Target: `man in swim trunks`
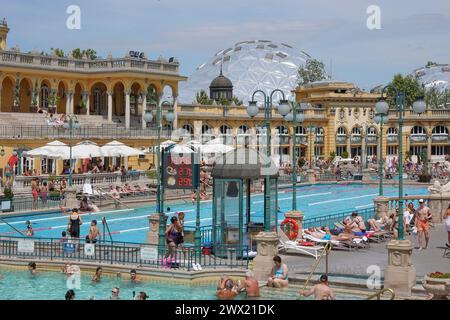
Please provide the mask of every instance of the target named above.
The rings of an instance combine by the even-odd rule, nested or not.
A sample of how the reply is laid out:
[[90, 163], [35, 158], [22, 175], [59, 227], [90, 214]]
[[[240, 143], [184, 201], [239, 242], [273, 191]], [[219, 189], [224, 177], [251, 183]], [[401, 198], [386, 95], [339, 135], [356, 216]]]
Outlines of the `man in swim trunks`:
[[252, 298], [261, 296], [260, 295], [259, 283], [254, 276], [254, 275], [252, 271], [248, 271], [246, 274], [245, 280], [243, 284], [244, 285], [239, 288], [239, 291], [243, 292], [244, 290], [247, 294], [247, 297]]
[[302, 290], [300, 293], [300, 296], [308, 297], [314, 294], [315, 300], [336, 300], [336, 296], [334, 291], [329, 287], [328, 279], [328, 275], [322, 275], [320, 278], [320, 283], [314, 286], [313, 288], [306, 292]]
[[239, 294], [238, 287], [234, 284], [233, 280], [227, 277], [225, 277], [221, 279], [217, 288], [217, 292], [216, 294], [219, 299], [224, 300], [229, 300], [233, 299]]
[[130, 280], [131, 282], [136, 284], [140, 282], [140, 280], [137, 276], [137, 273], [135, 269], [132, 269], [130, 272]]
[[[430, 228], [430, 221], [432, 218], [432, 214], [430, 208], [428, 208], [425, 204], [423, 199], [419, 199], [419, 207], [416, 211], [416, 217], [415, 224], [418, 230], [419, 252], [423, 249], [427, 249], [429, 241], [430, 236], [429, 232]], [[425, 247], [423, 247], [422, 242], [423, 244], [422, 237], [423, 233], [425, 233]]]

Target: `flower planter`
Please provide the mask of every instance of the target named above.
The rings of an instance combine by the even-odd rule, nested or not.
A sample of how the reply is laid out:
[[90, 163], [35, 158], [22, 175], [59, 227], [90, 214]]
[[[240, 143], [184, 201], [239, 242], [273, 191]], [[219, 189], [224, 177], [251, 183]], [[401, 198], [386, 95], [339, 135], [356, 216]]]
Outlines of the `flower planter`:
[[433, 278], [427, 275], [426, 275], [422, 281], [422, 285], [427, 292], [431, 294], [433, 294], [433, 300], [447, 300], [450, 294], [450, 279], [438, 278]]

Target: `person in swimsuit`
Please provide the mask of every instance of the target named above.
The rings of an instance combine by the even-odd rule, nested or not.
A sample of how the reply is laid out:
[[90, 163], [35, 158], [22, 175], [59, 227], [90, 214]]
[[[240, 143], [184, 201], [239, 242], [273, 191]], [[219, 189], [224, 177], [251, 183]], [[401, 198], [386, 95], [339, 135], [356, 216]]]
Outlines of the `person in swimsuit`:
[[176, 253], [177, 243], [179, 238], [180, 232], [177, 228], [178, 228], [178, 218], [176, 217], [172, 217], [171, 219], [171, 223], [167, 229], [165, 234], [166, 236], [166, 243], [168, 247], [168, 251], [165, 257], [167, 259], [169, 256], [172, 260], [175, 257]]
[[227, 277], [223, 277], [220, 281], [217, 290], [216, 294], [219, 300], [230, 300], [235, 298], [239, 293], [238, 287], [234, 284], [233, 280]]
[[47, 205], [48, 191], [47, 182], [44, 182], [42, 188], [40, 190], [40, 198], [41, 196], [42, 203], [44, 207]]
[[242, 292], [246, 291], [248, 299], [249, 298], [253, 298], [261, 296], [260, 295], [259, 283], [258, 282], [254, 276], [253, 272], [249, 270], [246, 274], [245, 280], [242, 287], [238, 289]]
[[36, 275], [37, 273], [36, 269], [37, 269], [36, 263], [34, 262], [30, 262], [28, 265], [28, 271], [29, 271], [31, 275]]
[[[430, 237], [430, 232], [429, 234], [430, 226], [430, 222], [432, 218], [432, 214], [430, 208], [426, 206], [423, 199], [419, 199], [419, 207], [416, 212], [416, 217], [415, 224], [418, 230], [419, 252], [423, 249], [427, 249]], [[423, 242], [422, 235], [425, 234], [425, 246], [422, 245]]]
[[449, 248], [450, 248], [450, 203], [447, 209], [446, 214], [447, 215], [444, 215], [443, 219], [445, 219], [446, 223], [445, 221], [446, 228], [448, 235], [448, 242], [446, 243], [446, 247]]
[[97, 237], [100, 238], [101, 234], [100, 230], [97, 225], [97, 221], [95, 220], [91, 221], [91, 222], [89, 234], [86, 238], [86, 243], [89, 243], [93, 244], [97, 243], [98, 240]]
[[34, 236], [34, 232], [31, 221], [27, 221], [26, 224], [27, 228], [27, 232], [26, 233], [28, 237], [32, 237]]
[[139, 283], [142, 281], [137, 277], [137, 273], [136, 269], [132, 269], [130, 272], [130, 281], [135, 284]]
[[307, 291], [300, 291], [300, 296], [308, 297], [314, 294], [315, 298], [315, 300], [336, 300], [336, 296], [334, 291], [329, 287], [328, 279], [328, 275], [322, 275], [320, 278], [320, 283], [314, 286], [311, 290]]
[[102, 271], [103, 271], [102, 267], [98, 267], [96, 270], [95, 274], [92, 279], [92, 282], [100, 282], [102, 275]]
[[274, 266], [272, 269], [271, 276], [268, 280], [267, 286], [269, 287], [280, 288], [287, 287], [288, 285], [288, 268], [286, 264], [284, 264], [279, 256], [276, 256], [273, 258]]
[[352, 213], [352, 225], [355, 225], [358, 229], [359, 227], [360, 232], [365, 233], [366, 231], [366, 227], [364, 222], [364, 218], [358, 215], [358, 214], [356, 211]]
[[80, 237], [80, 228], [83, 223], [77, 208], [73, 208], [71, 216], [70, 214], [69, 223], [69, 227], [70, 237], [76, 240], [77, 240], [76, 250], [78, 250], [78, 240]]

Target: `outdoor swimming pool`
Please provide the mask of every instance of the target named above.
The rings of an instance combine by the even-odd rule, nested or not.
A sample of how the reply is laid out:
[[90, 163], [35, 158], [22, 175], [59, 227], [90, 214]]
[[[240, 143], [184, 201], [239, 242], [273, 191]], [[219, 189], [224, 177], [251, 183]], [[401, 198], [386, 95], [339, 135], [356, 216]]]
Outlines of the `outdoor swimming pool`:
[[[373, 206], [373, 200], [378, 194], [378, 187], [374, 185], [348, 184], [335, 185], [319, 185], [298, 187], [297, 196], [297, 206], [305, 215], [305, 219], [331, 214], [335, 212], [366, 209]], [[149, 228], [148, 215], [155, 212], [155, 205], [146, 207], [123, 211], [95, 213], [83, 216], [84, 223], [81, 229], [81, 235], [84, 236], [88, 233], [90, 220], [98, 220], [100, 227], [102, 218], [106, 216], [114, 241], [142, 243], [146, 241], [147, 233]], [[59, 212], [51, 214], [36, 214], [29, 216], [7, 218], [3, 220], [25, 233], [26, 229], [25, 221], [30, 220], [33, 224], [35, 237], [60, 238], [61, 232], [67, 229], [68, 216]], [[171, 208], [171, 214], [181, 210], [186, 213], [185, 226], [195, 226], [195, 207], [190, 200], [173, 203], [166, 202], [165, 206]], [[280, 222], [284, 218], [284, 212], [291, 210], [292, 198], [292, 189], [281, 189], [279, 193], [279, 204], [281, 211], [278, 218]], [[263, 222], [263, 195], [254, 195], [252, 199], [252, 221]], [[202, 226], [212, 225], [212, 200], [201, 203], [201, 222]], [[416, 186], [405, 186], [404, 190], [405, 194], [414, 195], [428, 195], [426, 187]], [[13, 236], [19, 235], [12, 228], [0, 221], [0, 235]], [[398, 188], [394, 186], [384, 186], [384, 196], [398, 196]]]
[[[93, 297], [97, 300], [108, 300], [114, 287], [120, 287], [120, 298], [123, 300], [131, 300], [133, 291], [138, 295], [141, 291], [146, 292], [150, 300], [173, 300], [177, 301], [188, 300], [216, 300], [216, 288], [214, 284], [210, 285], [192, 285], [172, 284], [168, 281], [161, 282], [143, 281], [138, 284], [133, 284], [125, 278], [121, 280], [114, 276], [110, 276], [104, 275], [102, 279], [99, 283], [91, 283], [92, 274], [82, 273], [78, 288], [67, 285], [69, 278], [61, 273], [53, 272], [39, 272], [34, 276], [25, 271], [13, 271], [0, 268], [0, 300], [63, 300], [68, 289], [73, 289], [76, 294], [76, 300], [87, 300]], [[296, 286], [291, 286], [284, 289], [270, 289], [266, 287], [261, 289], [261, 300], [295, 300], [299, 297], [298, 294], [300, 287]], [[343, 300], [357, 300], [362, 299], [361, 296], [346, 294], [338, 294], [336, 299]], [[245, 295], [240, 295], [235, 300], [241, 300], [245, 299]], [[75, 282], [69, 281], [73, 285]]]

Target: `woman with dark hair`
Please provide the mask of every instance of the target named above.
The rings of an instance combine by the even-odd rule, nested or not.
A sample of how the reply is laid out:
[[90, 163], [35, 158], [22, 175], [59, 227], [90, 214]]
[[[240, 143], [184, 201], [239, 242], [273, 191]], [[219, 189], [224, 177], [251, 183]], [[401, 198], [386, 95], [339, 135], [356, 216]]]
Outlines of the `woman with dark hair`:
[[65, 300], [74, 300], [75, 298], [75, 294], [74, 290], [68, 290], [65, 295]]
[[280, 288], [287, 287], [288, 285], [288, 268], [286, 264], [282, 263], [282, 259], [278, 256], [273, 257], [274, 266], [272, 269], [271, 276], [268, 280], [267, 286], [269, 287]]
[[171, 224], [167, 227], [165, 235], [166, 235], [166, 242], [168, 247], [168, 251], [166, 255], [166, 258], [171, 257], [169, 258], [174, 258], [176, 254], [176, 249], [177, 247], [180, 243], [181, 235], [181, 231], [179, 228], [179, 223], [178, 218], [174, 216], [174, 217], [171, 218]]

